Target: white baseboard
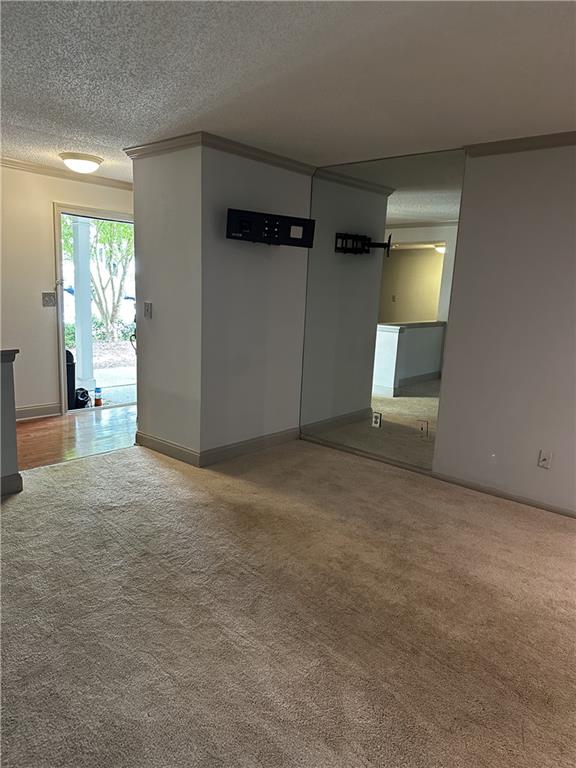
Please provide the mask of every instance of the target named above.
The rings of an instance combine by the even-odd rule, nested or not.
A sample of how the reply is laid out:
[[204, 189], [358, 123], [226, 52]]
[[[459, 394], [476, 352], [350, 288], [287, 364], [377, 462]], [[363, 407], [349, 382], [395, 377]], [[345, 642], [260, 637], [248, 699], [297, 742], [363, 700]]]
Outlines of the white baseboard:
[[479, 492], [525, 505], [534, 507], [559, 514], [572, 517], [576, 517], [576, 510], [559, 506], [547, 504], [541, 501], [503, 491], [497, 488], [459, 479], [455, 477], [432, 471], [431, 476], [439, 480], [455, 485]]
[[372, 410], [371, 406], [366, 408], [326, 419], [301, 425], [301, 431], [304, 432], [307, 430], [316, 429], [323, 429], [341, 426], [371, 418], [372, 414]]
[[60, 403], [49, 403], [49, 404], [25, 406], [16, 408], [16, 419], [19, 420], [32, 419], [53, 416], [61, 414], [61, 408]]
[[137, 431], [135, 439], [136, 444], [150, 449], [179, 460], [196, 467], [200, 467], [200, 454], [192, 449], [182, 446], [178, 444]]
[[136, 432], [136, 444], [156, 451], [189, 464], [196, 467], [204, 467], [242, 455], [251, 453], [299, 438], [300, 434], [299, 428], [295, 428], [223, 446], [216, 447], [198, 452], [184, 446], [140, 432]]
[[200, 452], [200, 466], [202, 467], [217, 463], [237, 456], [256, 452], [280, 444], [294, 440], [299, 439], [300, 435], [300, 428], [294, 428], [231, 444], [206, 450]]

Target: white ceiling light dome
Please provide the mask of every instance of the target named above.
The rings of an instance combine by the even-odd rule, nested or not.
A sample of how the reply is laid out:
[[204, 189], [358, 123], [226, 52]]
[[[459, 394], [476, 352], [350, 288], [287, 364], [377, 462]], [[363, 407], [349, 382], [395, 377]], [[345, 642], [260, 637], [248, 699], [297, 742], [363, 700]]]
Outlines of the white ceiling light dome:
[[103, 161], [103, 158], [93, 155], [83, 153], [69, 152], [64, 152], [59, 155], [67, 167], [71, 170], [78, 173], [85, 174], [92, 173], [97, 170]]

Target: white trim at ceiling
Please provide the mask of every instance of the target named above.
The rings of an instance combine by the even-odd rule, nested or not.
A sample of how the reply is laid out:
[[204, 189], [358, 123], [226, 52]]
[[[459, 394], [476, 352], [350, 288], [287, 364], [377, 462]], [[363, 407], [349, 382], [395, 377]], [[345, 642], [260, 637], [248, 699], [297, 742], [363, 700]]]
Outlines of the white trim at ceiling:
[[[135, 159], [202, 145], [280, 167], [310, 176], [327, 179], [354, 187], [387, 195], [391, 194], [394, 190], [383, 185], [352, 178], [326, 168], [320, 168], [206, 132], [197, 132], [124, 149], [129, 158]], [[566, 132], [470, 145], [463, 148], [471, 156], [478, 156], [532, 150], [576, 144], [576, 132]], [[0, 157], [0, 163], [2, 167], [85, 183], [100, 185], [129, 191], [133, 191], [133, 184], [127, 181], [92, 175], [83, 176], [68, 170], [5, 157]], [[390, 227], [434, 226], [458, 223], [451, 221], [434, 221], [396, 224]]]
[[383, 185], [347, 176], [328, 169], [320, 168], [272, 153], [207, 132], [200, 131], [143, 145], [126, 148], [125, 152], [133, 160], [199, 146], [205, 146], [225, 152], [272, 165], [306, 175], [324, 179], [349, 186], [378, 193], [388, 196], [395, 190]]
[[134, 160], [187, 148], [199, 146], [206, 146], [215, 149], [273, 165], [309, 176], [314, 174], [316, 167], [279, 155], [272, 153], [213, 134], [202, 131], [192, 133], [162, 140], [143, 145], [129, 147], [124, 150], [129, 157]]
[[353, 177], [325, 168], [319, 168], [314, 175], [314, 179], [321, 179], [368, 191], [387, 196], [391, 195], [395, 190], [393, 188], [377, 183]]
[[78, 174], [71, 171], [50, 166], [46, 166], [26, 161], [2, 157], [0, 160], [0, 165], [7, 168], [17, 170], [79, 182], [87, 183], [116, 188], [128, 191], [133, 191], [133, 183], [125, 181], [99, 176]]
[[474, 157], [509, 153], [567, 146], [576, 144], [576, 131], [567, 132], [511, 139], [471, 145], [464, 147], [470, 156]]

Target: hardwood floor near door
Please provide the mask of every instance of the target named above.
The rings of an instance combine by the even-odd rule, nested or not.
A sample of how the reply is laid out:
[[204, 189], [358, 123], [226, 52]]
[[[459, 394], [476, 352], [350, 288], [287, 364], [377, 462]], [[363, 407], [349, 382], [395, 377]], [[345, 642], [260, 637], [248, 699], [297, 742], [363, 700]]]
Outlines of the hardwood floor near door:
[[19, 469], [24, 470], [128, 447], [134, 444], [136, 428], [136, 405], [104, 409], [93, 408], [71, 412], [65, 415], [17, 422], [17, 432]]

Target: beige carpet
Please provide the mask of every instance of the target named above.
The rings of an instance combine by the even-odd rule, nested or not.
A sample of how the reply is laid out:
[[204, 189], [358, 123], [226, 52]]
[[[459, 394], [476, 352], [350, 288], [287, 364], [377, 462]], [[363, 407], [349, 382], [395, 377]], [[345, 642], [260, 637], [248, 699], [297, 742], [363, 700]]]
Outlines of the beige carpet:
[[[440, 384], [439, 379], [406, 387], [399, 397], [372, 397], [372, 410], [382, 414], [382, 423], [380, 428], [372, 428], [370, 419], [333, 427], [307, 427], [305, 432], [312, 437], [327, 443], [364, 452], [375, 456], [409, 465], [419, 469], [431, 470], [432, 466], [437, 422]], [[420, 420], [428, 421], [428, 435], [423, 436], [420, 430]]]
[[382, 397], [372, 396], [372, 409], [381, 412], [384, 420], [388, 422], [401, 424], [409, 427], [417, 431], [419, 427], [418, 420], [425, 420], [429, 422], [430, 434], [434, 437], [437, 424], [440, 389], [440, 379], [424, 382], [406, 387], [401, 391], [401, 395], [394, 397]]
[[499, 768], [573, 768], [576, 761], [575, 724], [574, 592], [576, 520], [472, 492], [375, 462], [303, 442], [294, 443], [200, 471], [139, 447], [25, 472], [25, 492], [3, 506], [3, 671], [4, 765], [8, 768]]

